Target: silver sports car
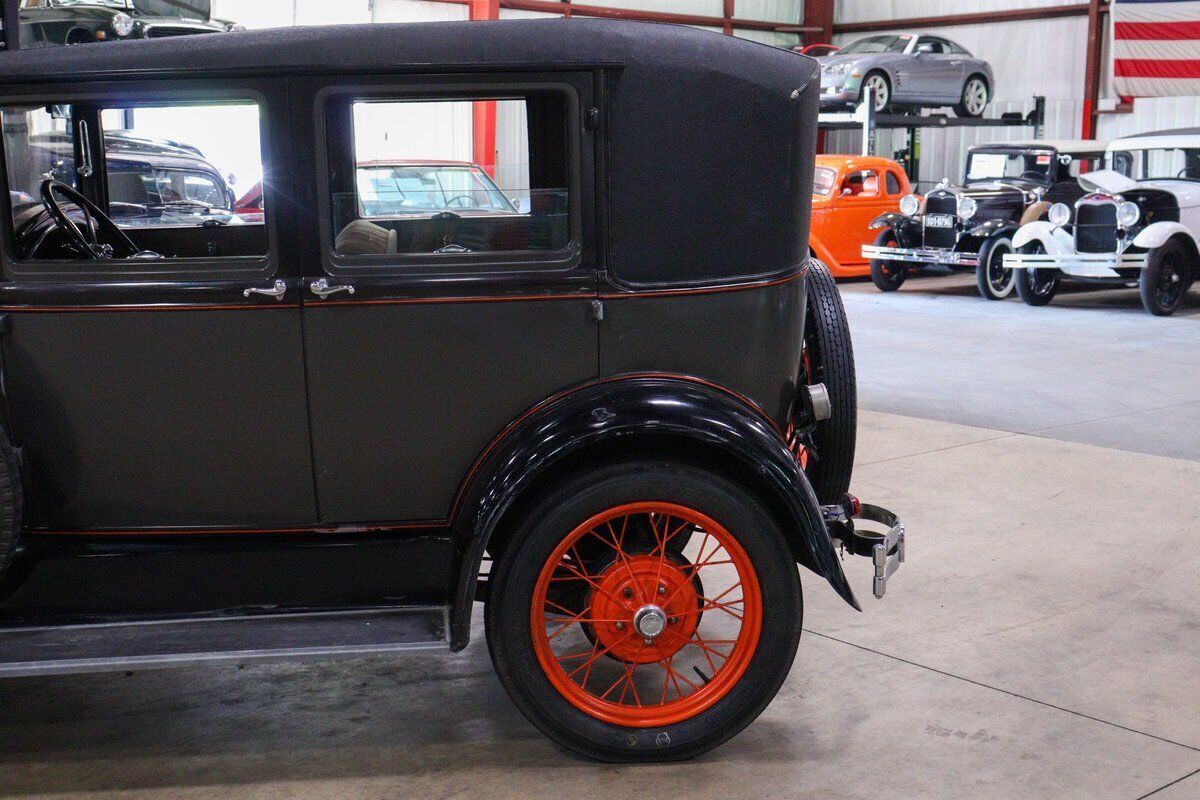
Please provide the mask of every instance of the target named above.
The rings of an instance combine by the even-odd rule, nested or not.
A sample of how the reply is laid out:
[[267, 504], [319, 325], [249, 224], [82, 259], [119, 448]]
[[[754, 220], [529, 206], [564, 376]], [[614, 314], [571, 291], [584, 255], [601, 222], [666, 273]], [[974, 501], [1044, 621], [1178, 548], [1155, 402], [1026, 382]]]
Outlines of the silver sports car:
[[908, 33], [869, 36], [853, 42], [832, 55], [819, 58], [822, 69], [821, 109], [837, 109], [858, 105], [868, 89], [875, 89], [875, 111], [881, 112], [891, 108], [908, 108], [952, 106], [958, 116], [977, 117], [982, 115], [993, 94], [994, 80], [991, 66], [985, 61], [974, 57], [960, 45], [940, 37]]

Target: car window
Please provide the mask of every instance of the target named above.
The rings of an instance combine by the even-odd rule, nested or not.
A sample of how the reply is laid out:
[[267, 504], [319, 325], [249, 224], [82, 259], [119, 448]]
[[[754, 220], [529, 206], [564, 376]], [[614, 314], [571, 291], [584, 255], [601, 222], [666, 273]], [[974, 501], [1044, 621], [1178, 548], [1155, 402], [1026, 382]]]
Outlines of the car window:
[[956, 42], [945, 40], [944, 41], [947, 47], [947, 52], [964, 55], [970, 55], [970, 52]]
[[335, 257], [412, 256], [427, 264], [487, 253], [550, 253], [565, 250], [571, 241], [567, 98], [555, 92], [525, 98], [379, 99], [336, 95], [326, 103], [332, 251]]
[[1051, 150], [1012, 150], [1008, 151], [972, 151], [968, 156], [966, 183], [1020, 179], [1036, 182], [1047, 183], [1053, 174], [1055, 155]]
[[886, 181], [887, 193], [890, 195], [896, 195], [902, 193], [902, 185], [898, 176], [893, 172], [889, 170], [886, 174]]
[[814, 183], [813, 194], [821, 196], [829, 196], [832, 192], [837, 179], [837, 171], [831, 168], [823, 167], [817, 167], [814, 172]]
[[860, 39], [841, 49], [837, 55], [850, 54], [903, 53], [912, 39], [910, 35], [881, 35]]
[[873, 170], [860, 170], [847, 175], [842, 184], [841, 194], [845, 196], [862, 197], [879, 197], [880, 191], [878, 173]]
[[[84, 257], [66, 232], [56, 225], [42, 205], [42, 187], [50, 179], [80, 190], [102, 210], [122, 233], [108, 236], [122, 245], [111, 248], [100, 263], [123, 261], [137, 256], [139, 268], [154, 269], [157, 263], [186, 258], [260, 257], [267, 254], [267, 236], [262, 216], [253, 224], [235, 213], [236, 185], [252, 186], [262, 180], [260, 109], [253, 101], [109, 107], [58, 105], [0, 107], [9, 196], [19, 261], [74, 261]], [[86, 226], [88, 217], [76, 201], [58, 192], [55, 198], [68, 220]], [[75, 152], [92, 153], [103, 142], [103, 173], [90, 161], [77, 165]]]
[[1111, 168], [1135, 180], [1181, 179], [1200, 180], [1200, 148], [1163, 147], [1132, 151], [1119, 151], [1110, 154], [1109, 161]]

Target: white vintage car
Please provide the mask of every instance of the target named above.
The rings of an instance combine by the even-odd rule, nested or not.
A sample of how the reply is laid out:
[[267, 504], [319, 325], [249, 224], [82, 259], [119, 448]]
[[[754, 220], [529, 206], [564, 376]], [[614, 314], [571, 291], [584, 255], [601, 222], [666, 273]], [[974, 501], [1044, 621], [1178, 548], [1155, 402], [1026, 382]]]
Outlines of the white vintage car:
[[1013, 236], [1014, 253], [1005, 256], [1005, 266], [1019, 271], [1016, 282], [1019, 295], [1029, 305], [1042, 306], [1054, 299], [1061, 277], [1119, 285], [1137, 284], [1145, 310], [1160, 317], [1175, 313], [1200, 270], [1200, 128], [1155, 133], [1112, 141], [1106, 155], [1106, 169], [1080, 176], [1079, 181], [1087, 193], [1071, 207], [1061, 203], [1049, 208], [1048, 219], [1027, 223]]

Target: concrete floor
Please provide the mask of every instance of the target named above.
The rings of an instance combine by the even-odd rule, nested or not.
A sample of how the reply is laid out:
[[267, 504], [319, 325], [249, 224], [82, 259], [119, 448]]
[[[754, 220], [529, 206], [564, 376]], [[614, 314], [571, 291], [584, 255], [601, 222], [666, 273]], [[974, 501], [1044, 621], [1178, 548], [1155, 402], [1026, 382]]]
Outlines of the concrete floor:
[[1184, 313], [1163, 321], [1144, 314], [1131, 291], [1075, 294], [1044, 310], [979, 300], [966, 278], [912, 279], [899, 294], [883, 295], [861, 282], [843, 287], [855, 334], [864, 408], [856, 492], [901, 512], [909, 525], [909, 560], [883, 601], [871, 601], [866, 562], [848, 562], [851, 579], [867, 601], [864, 614], [853, 613], [818, 579], [805, 582], [806, 632], [791, 677], [764, 716], [732, 742], [698, 762], [629, 769], [591, 764], [560, 752], [519, 717], [495, 679], [482, 640], [460, 656], [0, 681], [0, 796], [183, 798], [233, 797], [378, 798], [657, 796], [787, 798], [1058, 798], [1182, 800], [1200, 798], [1200, 620], [1197, 488], [1200, 484], [1200, 296], [1194, 292]]

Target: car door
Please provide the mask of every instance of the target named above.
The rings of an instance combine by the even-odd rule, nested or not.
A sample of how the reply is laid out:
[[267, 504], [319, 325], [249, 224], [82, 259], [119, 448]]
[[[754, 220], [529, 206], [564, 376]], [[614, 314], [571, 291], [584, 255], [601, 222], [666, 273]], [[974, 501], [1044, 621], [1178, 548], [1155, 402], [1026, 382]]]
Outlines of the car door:
[[303, 180], [317, 188], [315, 230], [304, 259], [304, 329], [318, 498], [322, 523], [441, 523], [451, 518], [459, 488], [491, 441], [533, 404], [597, 374], [596, 273], [591, 241], [592, 142], [580, 109], [592, 108], [590, 73], [475, 77], [379, 78], [348, 87], [316, 79], [296, 84], [293, 107], [314, 108], [315, 130], [305, 114], [295, 135], [316, 141], [313, 173]]
[[937, 37], [921, 36], [908, 66], [909, 90], [923, 99], [948, 103], [956, 102], [960, 99], [965, 69], [963, 56], [954, 53], [950, 43]]
[[[14, 220], [38, 219], [36, 203], [13, 208], [6, 191], [2, 227], [4, 275], [0, 285], [0, 340], [10, 433], [24, 453], [27, 493], [26, 524], [38, 531], [238, 530], [312, 525], [316, 519], [304, 379], [300, 308], [296, 281], [283, 266], [290, 261], [288, 237], [282, 236], [270, 209], [265, 225], [234, 227], [182, 205], [173, 226], [123, 227], [141, 254], [93, 261], [15, 234]], [[176, 81], [160, 90], [150, 83], [80, 86], [54, 97], [37, 87], [0, 99], [4, 124], [5, 177], [10, 187], [37, 196], [47, 160], [72, 166], [58, 173], [105, 207], [106, 141], [117, 127], [145, 142], [168, 137], [215, 160], [271, 173], [271, 153], [288, 154], [285, 95], [264, 82], [239, 81], [220, 87]], [[144, 144], [144, 159], [168, 158], [171, 146]]]
[[875, 167], [846, 173], [839, 188], [832, 213], [836, 219], [835, 228], [841, 235], [836, 236], [830, 246], [835, 249], [838, 262], [844, 265], [864, 263], [861, 249], [863, 244], [872, 243], [878, 232], [869, 228], [870, 223], [889, 208], [882, 174]]

